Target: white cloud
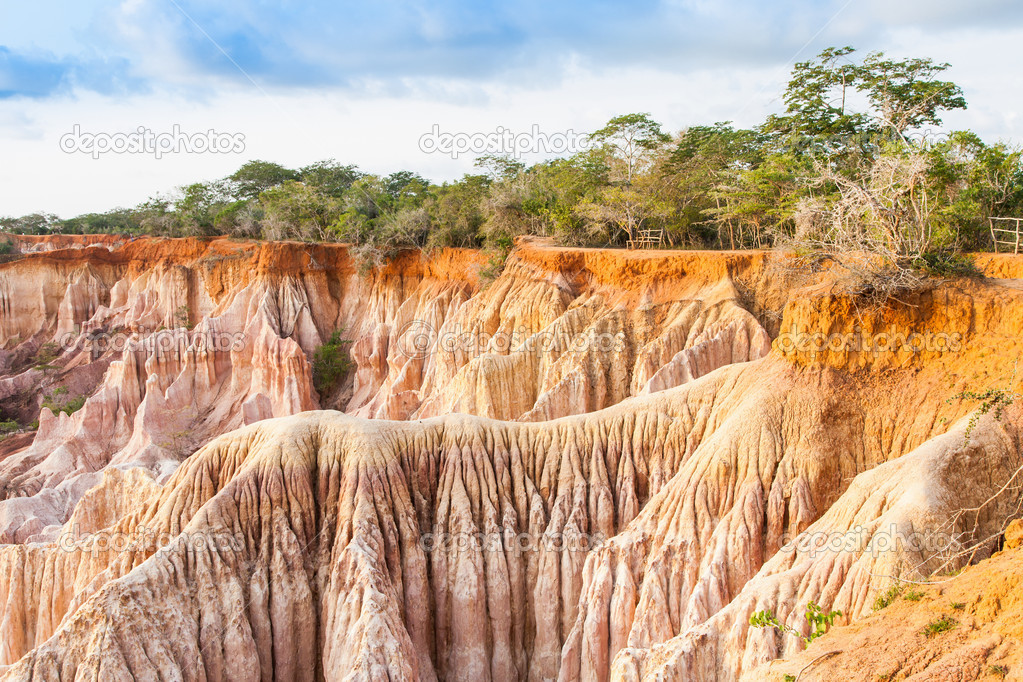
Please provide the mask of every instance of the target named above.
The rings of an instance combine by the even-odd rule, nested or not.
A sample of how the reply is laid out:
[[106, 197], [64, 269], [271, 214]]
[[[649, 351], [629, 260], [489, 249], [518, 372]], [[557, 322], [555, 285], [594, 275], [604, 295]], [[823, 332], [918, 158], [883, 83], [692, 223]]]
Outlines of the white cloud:
[[[200, 99], [169, 75], [161, 90], [117, 99], [89, 93], [42, 100], [0, 99], [0, 216], [46, 210], [65, 216], [137, 204], [151, 195], [193, 181], [225, 176], [249, 159], [262, 158], [297, 167], [331, 156], [378, 174], [408, 168], [435, 180], [455, 179], [471, 168], [471, 158], [452, 159], [420, 152], [417, 141], [436, 123], [446, 132], [489, 132], [501, 126], [521, 133], [538, 124], [544, 132], [591, 131], [615, 114], [646, 110], [672, 131], [693, 124], [732, 120], [738, 125], [753, 125], [781, 107], [780, 96], [787, 80], [787, 67], [781, 63], [731, 64], [713, 69], [698, 69], [681, 59], [676, 69], [596, 66], [580, 55], [566, 54], [560, 62], [550, 64], [542, 79], [525, 71], [512, 79], [405, 78], [397, 81], [363, 79], [358, 89], [270, 90], [268, 96], [251, 87], [213, 80]], [[947, 127], [974, 129], [989, 141], [1007, 137], [1023, 141], [1023, 79], [1012, 56], [1023, 39], [1023, 28], [934, 30], [900, 26], [876, 29], [871, 40], [860, 42], [846, 39], [864, 32], [859, 10], [841, 15], [798, 59], [807, 59], [825, 45], [852, 42], [863, 51], [880, 48], [895, 56], [927, 56], [954, 64], [947, 77], [963, 85], [971, 109], [946, 115]], [[162, 158], [109, 154], [99, 159], [61, 153], [57, 141], [76, 124], [91, 132], [131, 131], [142, 125], [156, 132], [168, 131], [176, 124], [187, 131], [239, 132], [246, 136], [246, 151], [242, 156], [181, 155]], [[155, 56], [145, 69], [181, 73], [172, 43], [153, 35], [148, 41]]]

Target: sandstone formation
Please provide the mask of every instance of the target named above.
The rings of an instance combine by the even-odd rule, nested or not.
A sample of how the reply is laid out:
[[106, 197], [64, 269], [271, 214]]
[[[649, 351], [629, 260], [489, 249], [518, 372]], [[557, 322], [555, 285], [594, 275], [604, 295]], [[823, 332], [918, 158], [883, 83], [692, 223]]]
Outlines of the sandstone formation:
[[[1022, 464], [1017, 407], [973, 419], [978, 402], [953, 398], [964, 390], [1013, 389], [1023, 316], [1017, 259], [990, 257], [980, 263], [996, 280], [941, 283], [880, 306], [864, 306], [837, 291], [828, 274], [800, 280], [777, 254], [619, 253], [520, 244], [495, 282], [480, 282], [481, 255], [452, 250], [404, 258], [364, 275], [341, 246], [142, 239], [126, 243], [42, 250], [0, 267], [0, 407], [22, 420], [62, 386], [88, 400], [70, 416], [42, 408], [35, 438], [17, 435], [0, 449], [0, 663], [7, 679], [737, 680], [775, 673], [774, 658], [803, 655], [799, 638], [749, 626], [750, 614], [765, 608], [800, 630], [807, 601], [843, 611], [841, 623], [869, 622], [875, 597], [898, 580], [921, 580], [989, 556], [1006, 519], [1020, 514], [1014, 477]], [[337, 328], [352, 342], [350, 382], [321, 397], [312, 386], [312, 353]]]

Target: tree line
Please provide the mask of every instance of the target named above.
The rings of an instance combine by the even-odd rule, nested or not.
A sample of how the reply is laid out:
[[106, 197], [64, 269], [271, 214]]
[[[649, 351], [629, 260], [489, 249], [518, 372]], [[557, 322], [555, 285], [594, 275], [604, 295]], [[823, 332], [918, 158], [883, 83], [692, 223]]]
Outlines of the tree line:
[[751, 128], [738, 128], [727, 122], [693, 126], [671, 135], [646, 113], [619, 115], [591, 134], [588, 150], [528, 166], [511, 157], [483, 156], [459, 181], [436, 184], [409, 170], [376, 176], [331, 159], [293, 170], [268, 161], [249, 161], [227, 178], [180, 187], [172, 196], [157, 196], [138, 206], [61, 220], [46, 214], [0, 219], [0, 229], [26, 233], [119, 233], [182, 236], [232, 235], [236, 237], [350, 242], [367, 254], [380, 258], [401, 249], [453, 246], [508, 250], [515, 235], [541, 235], [566, 245], [621, 246], [648, 227], [663, 230], [666, 244], [677, 248], [763, 248], [780, 245], [828, 251], [869, 250], [895, 262], [925, 260], [934, 254], [990, 247], [989, 216], [1023, 215], [1023, 175], [1020, 149], [1004, 141], [989, 143], [970, 131], [943, 132], [942, 114], [968, 106], [958, 85], [941, 78], [950, 65], [923, 58], [897, 60], [875, 52], [860, 59], [852, 47], [828, 48], [813, 59], [795, 64], [783, 95], [784, 111]]

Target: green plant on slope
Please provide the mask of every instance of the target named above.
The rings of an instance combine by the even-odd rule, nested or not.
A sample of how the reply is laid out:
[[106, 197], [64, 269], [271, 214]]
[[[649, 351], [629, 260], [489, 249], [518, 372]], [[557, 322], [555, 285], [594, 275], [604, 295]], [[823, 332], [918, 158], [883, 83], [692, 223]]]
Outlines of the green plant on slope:
[[930, 623], [922, 629], [921, 634], [928, 638], [932, 637], [955, 628], [959, 625], [958, 621], [944, 614], [942, 617]]
[[1022, 396], [1008, 389], [992, 388], [981, 392], [975, 391], [963, 391], [949, 398], [946, 402], [950, 403], [955, 400], [971, 400], [980, 402], [979, 408], [971, 415], [964, 434], [964, 439], [967, 444], [971, 435], [982, 416], [991, 412], [996, 420], [1000, 420], [1005, 409], [1010, 406]]
[[881, 610], [892, 604], [904, 591], [905, 587], [902, 583], [896, 582], [883, 593], [878, 596], [875, 601], [873, 607], [875, 611]]
[[837, 610], [826, 612], [812, 599], [807, 605], [804, 616], [811, 626], [809, 635], [804, 636], [800, 631], [779, 621], [772, 611], [768, 610], [758, 611], [752, 615], [749, 622], [751, 626], [761, 628], [772, 627], [785, 634], [791, 634], [797, 636], [807, 644], [826, 633], [833, 624], [835, 619], [843, 614]]
[[66, 387], [58, 387], [51, 393], [46, 395], [42, 403], [42, 407], [50, 409], [56, 415], [62, 412], [69, 415], [73, 414], [83, 407], [88, 397], [83, 395], [72, 398], [67, 398], [68, 390]]

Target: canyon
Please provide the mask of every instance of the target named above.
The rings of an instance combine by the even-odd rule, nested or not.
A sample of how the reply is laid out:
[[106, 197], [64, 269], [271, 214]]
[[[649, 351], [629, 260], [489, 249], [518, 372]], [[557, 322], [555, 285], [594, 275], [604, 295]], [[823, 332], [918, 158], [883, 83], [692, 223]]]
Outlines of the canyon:
[[[978, 680], [994, 665], [1019, 676], [1018, 583], [1000, 584], [1000, 598], [985, 598], [976, 575], [997, 564], [1018, 568], [1020, 550], [1002, 537], [1020, 511], [1021, 443], [1016, 365], [1023, 349], [1023, 258], [992, 253], [973, 257], [984, 277], [938, 281], [880, 302], [846, 292], [839, 267], [784, 252], [627, 251], [554, 247], [541, 240], [520, 240], [496, 274], [487, 253], [454, 249], [405, 253], [374, 269], [334, 243], [56, 236], [12, 237], [19, 255], [0, 265], [0, 419], [19, 424], [0, 444], [0, 680], [750, 680], [891, 674], [887, 679], [944, 679], [951, 664]], [[896, 586], [959, 578], [979, 595], [967, 609], [977, 624], [941, 639], [924, 638], [907, 602], [875, 614], [877, 597]], [[763, 610], [805, 636], [809, 602], [838, 612], [835, 630], [805, 649], [801, 637], [749, 624]], [[346, 377], [328, 390], [316, 386], [317, 351], [337, 332], [344, 341]], [[867, 646], [865, 637], [891, 613], [908, 633], [898, 646]], [[956, 592], [953, 581], [928, 590]]]

